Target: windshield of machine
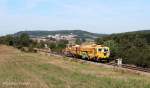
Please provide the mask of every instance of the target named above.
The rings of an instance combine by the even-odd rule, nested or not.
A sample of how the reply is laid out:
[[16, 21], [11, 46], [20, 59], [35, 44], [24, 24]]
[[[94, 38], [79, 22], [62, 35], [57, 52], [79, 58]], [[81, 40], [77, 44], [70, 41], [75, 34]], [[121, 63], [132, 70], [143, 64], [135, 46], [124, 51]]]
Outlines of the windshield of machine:
[[109, 50], [109, 49], [105, 47], [106, 48], [98, 48], [98, 52], [108, 52]]
[[98, 52], [102, 52], [102, 48], [100, 48], [99, 47]]
[[104, 48], [104, 52], [108, 52], [108, 49], [106, 48]]

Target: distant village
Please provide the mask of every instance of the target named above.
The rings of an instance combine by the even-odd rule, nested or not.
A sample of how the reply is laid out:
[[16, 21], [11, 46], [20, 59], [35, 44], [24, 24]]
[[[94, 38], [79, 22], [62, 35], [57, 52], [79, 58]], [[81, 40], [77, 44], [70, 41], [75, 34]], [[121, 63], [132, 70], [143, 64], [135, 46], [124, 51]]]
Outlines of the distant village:
[[45, 42], [46, 41], [53, 41], [66, 40], [71, 41], [76, 40], [77, 35], [75, 35], [71, 33], [71, 34], [66, 35], [62, 34], [49, 35], [45, 37], [32, 37], [31, 39], [35, 41], [41, 42], [41, 41]]

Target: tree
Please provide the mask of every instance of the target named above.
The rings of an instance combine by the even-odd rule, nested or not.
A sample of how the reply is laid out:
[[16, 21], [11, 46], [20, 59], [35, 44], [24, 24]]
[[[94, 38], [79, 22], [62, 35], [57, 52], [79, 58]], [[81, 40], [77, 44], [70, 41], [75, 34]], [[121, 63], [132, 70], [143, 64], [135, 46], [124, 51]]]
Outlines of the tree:
[[104, 39], [102, 38], [97, 38], [96, 40], [95, 38], [95, 43], [101, 45], [104, 43]]
[[82, 42], [81, 39], [77, 38], [79, 39], [76, 39], [75, 43], [79, 45], [83, 43]]
[[81, 39], [82, 42], [86, 42], [86, 39], [84, 38]]
[[46, 43], [42, 41], [39, 43], [37, 43], [37, 48], [45, 48], [45, 45]]
[[114, 58], [118, 58], [120, 56], [119, 53], [119, 44], [117, 43], [113, 40], [107, 40], [109, 41], [105, 41], [104, 44], [106, 46], [110, 48], [111, 53], [111, 57]]
[[23, 33], [23, 34], [20, 35], [19, 38], [20, 45], [24, 47], [28, 47], [30, 44], [30, 38], [28, 34]]
[[5, 43], [7, 45], [13, 46], [14, 44], [14, 40], [13, 36], [9, 35], [8, 34], [5, 38], [4, 44]]
[[48, 43], [49, 48], [54, 51], [56, 48], [56, 43], [52, 42], [50, 43]]
[[66, 46], [69, 42], [66, 40], [61, 40], [57, 42], [57, 51], [62, 51], [65, 47], [66, 49]]

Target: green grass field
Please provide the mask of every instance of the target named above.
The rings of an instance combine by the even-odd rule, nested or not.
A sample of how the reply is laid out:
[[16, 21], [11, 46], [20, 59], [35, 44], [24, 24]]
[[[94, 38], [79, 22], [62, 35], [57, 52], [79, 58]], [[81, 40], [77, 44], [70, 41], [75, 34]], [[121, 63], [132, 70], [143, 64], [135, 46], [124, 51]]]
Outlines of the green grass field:
[[38, 54], [32, 53], [25, 53], [21, 52], [18, 50], [11, 47], [0, 45], [0, 88], [150, 88], [150, 78], [149, 76], [145, 76], [131, 72], [102, 67], [90, 64], [83, 64], [73, 61], [72, 61], [67, 58], [62, 58], [51, 56], [46, 56]]

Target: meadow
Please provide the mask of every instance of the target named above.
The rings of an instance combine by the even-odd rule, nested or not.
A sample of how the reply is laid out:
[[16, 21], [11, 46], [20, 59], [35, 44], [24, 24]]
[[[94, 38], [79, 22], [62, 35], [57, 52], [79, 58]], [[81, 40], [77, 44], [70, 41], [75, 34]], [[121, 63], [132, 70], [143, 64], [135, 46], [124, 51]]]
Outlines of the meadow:
[[109, 68], [93, 65], [92, 64], [80, 63], [70, 60], [66, 57], [60, 58], [61, 57], [51, 56], [47, 56], [36, 53], [28, 53], [22, 52], [12, 47], [4, 46], [5, 45], [0, 45], [0, 88], [150, 88], [150, 76], [146, 75], [143, 75], [131, 72], [119, 70], [115, 70], [111, 68]]

